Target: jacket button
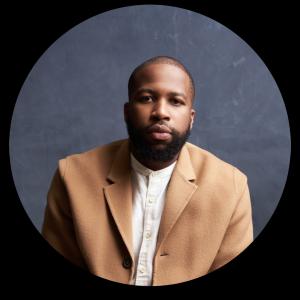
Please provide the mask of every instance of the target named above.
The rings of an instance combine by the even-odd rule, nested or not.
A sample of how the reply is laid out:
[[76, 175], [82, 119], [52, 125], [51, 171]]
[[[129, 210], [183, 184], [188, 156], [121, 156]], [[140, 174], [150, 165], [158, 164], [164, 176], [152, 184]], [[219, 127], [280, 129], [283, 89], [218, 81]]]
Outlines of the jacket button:
[[130, 257], [126, 256], [124, 259], [122, 264], [125, 269], [127, 269], [131, 268], [132, 264], [131, 259]]

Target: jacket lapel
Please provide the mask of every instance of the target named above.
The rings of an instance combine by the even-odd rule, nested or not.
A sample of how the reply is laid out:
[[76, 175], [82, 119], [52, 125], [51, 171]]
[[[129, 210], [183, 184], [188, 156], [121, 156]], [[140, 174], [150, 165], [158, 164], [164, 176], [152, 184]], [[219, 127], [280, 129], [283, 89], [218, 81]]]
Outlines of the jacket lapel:
[[111, 185], [104, 187], [104, 193], [113, 217], [122, 238], [126, 246], [128, 251], [132, 258], [134, 257], [132, 247], [132, 198], [131, 175], [130, 159], [129, 152], [129, 148], [128, 141], [125, 141], [121, 146], [112, 165], [110, 172], [107, 178], [113, 182]]
[[161, 220], [159, 232], [156, 249], [158, 254], [163, 242], [166, 238], [179, 217], [188, 203], [196, 189], [197, 189], [197, 185], [192, 182], [196, 177], [193, 169], [188, 150], [186, 146], [184, 146], [181, 151], [178, 161], [175, 167], [169, 183], [167, 192], [166, 196], [165, 205]]

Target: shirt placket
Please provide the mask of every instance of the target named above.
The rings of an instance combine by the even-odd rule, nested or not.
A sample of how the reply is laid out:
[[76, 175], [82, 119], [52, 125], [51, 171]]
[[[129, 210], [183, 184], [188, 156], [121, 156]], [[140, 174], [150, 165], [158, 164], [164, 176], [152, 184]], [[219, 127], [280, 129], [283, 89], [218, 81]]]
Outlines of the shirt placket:
[[152, 262], [150, 262], [150, 257], [149, 249], [151, 245], [152, 241], [153, 219], [150, 217], [153, 215], [155, 208], [156, 197], [157, 192], [154, 188], [158, 186], [155, 181], [155, 174], [151, 173], [149, 177], [147, 192], [145, 207], [145, 214], [144, 221], [143, 236], [142, 243], [139, 256], [137, 269], [136, 284], [139, 285], [149, 285], [151, 282]]

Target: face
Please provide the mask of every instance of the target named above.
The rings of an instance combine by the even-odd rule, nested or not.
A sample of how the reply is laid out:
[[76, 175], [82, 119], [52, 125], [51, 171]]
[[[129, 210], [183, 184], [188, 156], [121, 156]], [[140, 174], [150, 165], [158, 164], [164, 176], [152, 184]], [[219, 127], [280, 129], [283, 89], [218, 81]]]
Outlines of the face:
[[190, 83], [188, 75], [181, 69], [173, 65], [159, 63], [161, 64], [152, 64], [145, 67], [138, 72], [135, 77], [135, 81], [134, 90], [129, 101], [124, 107], [124, 114], [130, 138], [136, 148], [144, 147], [153, 153], [165, 154], [165, 161], [173, 155], [177, 154], [188, 137], [191, 128], [193, 123], [195, 112], [192, 108], [192, 95], [190, 89]]

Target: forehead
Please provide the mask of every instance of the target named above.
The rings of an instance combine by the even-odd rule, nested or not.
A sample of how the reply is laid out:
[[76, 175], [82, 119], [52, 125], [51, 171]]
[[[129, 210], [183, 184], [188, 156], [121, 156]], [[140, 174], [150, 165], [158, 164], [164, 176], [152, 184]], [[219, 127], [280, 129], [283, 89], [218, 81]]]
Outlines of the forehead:
[[180, 68], [174, 65], [167, 64], [161, 63], [155, 63], [153, 64], [147, 65], [143, 67], [135, 74], [134, 83], [135, 89], [147, 84], [156, 84], [172, 88], [188, 91], [189, 87], [189, 78], [187, 74]]

